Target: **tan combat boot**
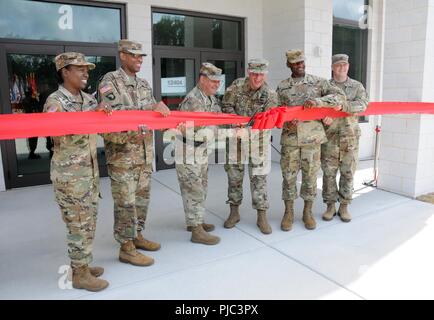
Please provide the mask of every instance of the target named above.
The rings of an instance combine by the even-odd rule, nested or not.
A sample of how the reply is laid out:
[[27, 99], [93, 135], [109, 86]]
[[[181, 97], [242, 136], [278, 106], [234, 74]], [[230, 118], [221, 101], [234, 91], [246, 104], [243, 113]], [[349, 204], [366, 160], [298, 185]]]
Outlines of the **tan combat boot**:
[[105, 280], [97, 278], [90, 273], [90, 269], [86, 266], [81, 266], [83, 267], [73, 268], [72, 282], [73, 288], [78, 289], [84, 289], [93, 292], [97, 292], [102, 290], [108, 287], [109, 283]]
[[89, 267], [89, 270], [92, 276], [96, 277], [100, 277], [104, 272], [104, 268], [100, 267], [96, 267], [98, 266], [94, 267]]
[[216, 236], [214, 236], [210, 234], [205, 231], [202, 225], [195, 226], [192, 230], [191, 242], [203, 244], [208, 245], [215, 245], [219, 243], [220, 242], [220, 238]]
[[230, 208], [230, 214], [228, 218], [224, 223], [224, 227], [228, 229], [230, 229], [234, 227], [240, 220], [239, 206], [237, 205], [232, 205], [231, 203]]
[[137, 266], [149, 266], [153, 264], [154, 263], [154, 259], [150, 257], [146, 256], [142, 254], [137, 251], [133, 241], [129, 241], [121, 245], [119, 256], [119, 260], [124, 263], [128, 263]]
[[336, 211], [335, 204], [334, 202], [332, 203], [327, 203], [327, 208], [325, 212], [322, 217], [323, 220], [326, 221], [331, 221], [336, 215]]
[[313, 201], [306, 201], [304, 202], [303, 217], [303, 221], [305, 225], [305, 228], [309, 230], [314, 230], [316, 227], [316, 222], [314, 218], [313, 219], [312, 209]]
[[351, 221], [351, 216], [349, 212], [348, 211], [348, 204], [340, 204], [339, 211], [338, 209], [338, 214], [340, 218], [343, 222], [348, 223]]
[[[210, 232], [214, 230], [215, 228], [216, 227], [212, 224], [202, 223], [202, 225], [203, 229], [207, 232]], [[190, 226], [188, 226], [187, 229], [187, 231], [192, 232], [192, 231], [194, 227]]]
[[281, 224], [281, 229], [284, 231], [289, 231], [292, 229], [294, 218], [294, 211], [293, 204], [294, 206], [294, 201], [285, 201], [285, 211]]
[[134, 246], [138, 249], [140, 249], [148, 251], [158, 251], [161, 247], [162, 246], [158, 243], [145, 239], [141, 233], [138, 233], [138, 237], [133, 240]]
[[264, 210], [257, 210], [257, 225], [262, 233], [265, 234], [270, 234], [272, 233], [272, 229], [267, 220], [266, 215], [266, 211]]

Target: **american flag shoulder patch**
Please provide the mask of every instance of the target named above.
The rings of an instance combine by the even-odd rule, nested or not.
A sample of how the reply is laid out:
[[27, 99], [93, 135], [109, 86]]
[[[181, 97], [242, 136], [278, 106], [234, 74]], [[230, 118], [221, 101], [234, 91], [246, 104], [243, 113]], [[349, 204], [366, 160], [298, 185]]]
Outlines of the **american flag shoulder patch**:
[[113, 91], [113, 89], [111, 85], [107, 85], [103, 86], [101, 89], [100, 87], [100, 92], [101, 94], [105, 94], [109, 92]]
[[58, 107], [54, 105], [50, 105], [47, 109], [47, 112], [56, 112], [58, 111]]

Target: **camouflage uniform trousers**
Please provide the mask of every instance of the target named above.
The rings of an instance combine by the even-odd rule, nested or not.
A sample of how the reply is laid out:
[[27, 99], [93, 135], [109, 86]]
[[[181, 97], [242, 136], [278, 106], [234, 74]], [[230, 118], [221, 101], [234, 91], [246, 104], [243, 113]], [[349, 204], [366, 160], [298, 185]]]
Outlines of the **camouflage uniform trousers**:
[[[322, 145], [321, 158], [321, 165], [323, 172], [323, 188], [322, 195], [324, 203], [334, 203], [338, 201], [343, 204], [350, 204], [352, 200], [354, 176], [357, 167], [359, 143], [359, 137], [341, 137], [337, 136], [328, 140], [330, 141]], [[338, 189], [336, 178], [338, 170], [340, 171], [339, 190]]]
[[63, 220], [66, 224], [67, 230], [67, 236], [68, 254], [71, 260], [71, 267], [79, 267], [89, 265], [92, 261], [92, 246], [95, 235], [98, 207], [99, 186], [97, 181], [93, 176], [67, 181], [57, 181], [53, 182], [56, 200], [60, 208]]
[[121, 244], [134, 239], [145, 228], [145, 224], [150, 200], [151, 180], [152, 169], [151, 165], [142, 164], [127, 168], [108, 165], [108, 171], [111, 181], [111, 187], [114, 204], [114, 238]]
[[307, 201], [314, 201], [317, 191], [317, 175], [321, 165], [320, 161], [321, 153], [321, 145], [313, 145], [297, 147], [282, 145], [281, 167], [283, 179], [282, 190], [282, 199], [285, 201], [294, 201], [297, 197], [297, 187], [296, 185], [298, 172], [302, 169], [302, 183], [300, 193], [301, 198]]
[[205, 205], [207, 195], [208, 183], [208, 163], [207, 158], [203, 155], [200, 163], [190, 164], [182, 163], [176, 164], [176, 169], [182, 197], [186, 222], [187, 227], [194, 227], [204, 223]]
[[[267, 210], [269, 206], [267, 191], [267, 174], [257, 174], [265, 171], [263, 166], [266, 160], [267, 154], [266, 149], [263, 148], [263, 141], [261, 138], [259, 141], [260, 148], [258, 154], [250, 154], [248, 166], [252, 204], [253, 209], [258, 210]], [[228, 177], [228, 197], [227, 204], [237, 205], [241, 205], [243, 198], [243, 184], [245, 168], [245, 164], [241, 163], [242, 145], [241, 140], [237, 140], [237, 159], [230, 159], [237, 163], [232, 164], [232, 163], [225, 164], [224, 167]], [[227, 152], [227, 161], [230, 157], [228, 143], [226, 148]], [[267, 135], [264, 139], [268, 139]]]

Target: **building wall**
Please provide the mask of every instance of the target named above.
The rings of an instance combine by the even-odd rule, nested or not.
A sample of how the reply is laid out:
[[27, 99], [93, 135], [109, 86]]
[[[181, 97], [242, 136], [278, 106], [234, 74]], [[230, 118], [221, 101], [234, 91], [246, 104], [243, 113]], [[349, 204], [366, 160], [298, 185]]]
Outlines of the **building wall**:
[[[388, 101], [433, 101], [434, 43], [432, 32], [434, 25], [434, 9], [433, 2], [428, 0], [412, 1], [396, 0], [386, 2], [386, 21], [383, 98]], [[383, 129], [381, 144], [379, 187], [383, 189], [414, 197], [434, 191], [434, 120], [434, 116], [422, 115], [395, 115], [382, 117]]]
[[[418, 152], [418, 164], [415, 182], [415, 196], [417, 196], [434, 191], [434, 116], [422, 115], [420, 123], [420, 144]], [[430, 0], [427, 0], [427, 22], [425, 36], [422, 31], [418, 31], [420, 37], [424, 36], [425, 41], [424, 66], [422, 101], [429, 102], [434, 102], [434, 32], [434, 1]]]

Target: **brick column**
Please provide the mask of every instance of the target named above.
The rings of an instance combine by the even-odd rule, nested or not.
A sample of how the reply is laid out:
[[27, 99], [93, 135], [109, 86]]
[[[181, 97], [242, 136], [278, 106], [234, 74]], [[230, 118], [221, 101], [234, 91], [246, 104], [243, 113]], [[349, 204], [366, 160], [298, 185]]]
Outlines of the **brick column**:
[[[412, 1], [400, 0], [386, 1], [385, 18], [385, 46], [383, 92], [383, 101], [434, 101], [434, 38], [432, 32], [434, 28], [434, 6], [433, 1], [425, 0]], [[379, 170], [379, 188], [412, 197], [416, 197], [422, 194], [434, 191], [434, 116], [422, 115], [397, 115], [395, 116], [384, 116], [382, 120], [383, 131], [381, 139]]]

